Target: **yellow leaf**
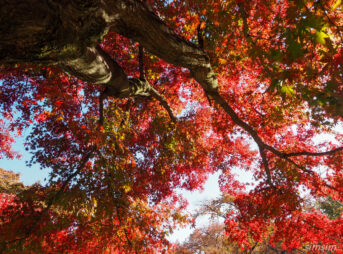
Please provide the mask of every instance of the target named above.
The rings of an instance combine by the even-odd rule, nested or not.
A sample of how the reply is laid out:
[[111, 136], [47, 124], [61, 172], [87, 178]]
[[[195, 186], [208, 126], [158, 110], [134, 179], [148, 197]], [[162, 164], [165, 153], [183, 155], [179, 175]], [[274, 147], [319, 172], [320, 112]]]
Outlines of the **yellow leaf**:
[[318, 32], [317, 30], [316, 35], [316, 41], [321, 44], [324, 45], [325, 45], [325, 38], [329, 37], [328, 36], [325, 32], [322, 31]]
[[127, 184], [123, 186], [124, 192], [129, 192], [131, 190], [131, 186]]
[[227, 60], [222, 58], [219, 58], [219, 63], [222, 64], [226, 64], [227, 62]]
[[94, 198], [92, 198], [94, 208], [95, 207], [97, 207], [97, 200]]
[[334, 10], [341, 4], [341, 0], [337, 0], [332, 7], [332, 10]]

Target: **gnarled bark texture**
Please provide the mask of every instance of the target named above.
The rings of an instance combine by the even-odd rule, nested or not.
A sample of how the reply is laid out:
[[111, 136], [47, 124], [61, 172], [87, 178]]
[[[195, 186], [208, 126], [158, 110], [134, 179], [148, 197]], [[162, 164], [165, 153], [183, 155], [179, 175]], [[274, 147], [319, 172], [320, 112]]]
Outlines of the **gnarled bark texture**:
[[4, 63], [33, 62], [48, 64], [57, 64], [63, 69], [84, 81], [100, 84], [108, 88], [108, 95], [119, 97], [137, 96], [138, 95], [145, 96], [149, 95], [150, 87], [142, 88], [142, 83], [129, 80], [120, 66], [97, 45], [109, 29], [121, 34], [138, 42], [151, 53], [174, 65], [181, 66], [189, 69], [196, 80], [209, 92], [217, 90], [217, 80], [209, 62], [209, 58], [206, 53], [195, 45], [184, 40], [171, 31], [164, 23], [141, 2], [136, 0], [64, 0], [60, 1], [42, 0], [14, 0], [8, 1], [2, 0], [0, 4], [0, 61]]

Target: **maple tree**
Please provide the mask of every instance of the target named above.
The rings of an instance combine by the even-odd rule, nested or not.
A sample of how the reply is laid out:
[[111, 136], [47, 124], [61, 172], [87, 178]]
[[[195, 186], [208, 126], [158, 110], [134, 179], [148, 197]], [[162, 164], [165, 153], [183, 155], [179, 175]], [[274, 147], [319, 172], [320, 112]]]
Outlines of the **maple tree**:
[[[289, 251], [299, 248], [305, 242], [336, 246], [337, 253], [342, 253], [343, 221], [340, 216], [332, 220], [319, 211], [305, 209], [304, 192], [316, 200], [329, 195], [334, 201], [343, 202], [343, 134], [338, 129], [342, 127], [343, 107], [342, 67], [343, 63], [342, 33], [343, 25], [342, 2], [338, 0], [278, 1], [253, 0], [211, 1], [164, 1], [112, 0], [26, 1], [16, 0], [0, 2], [0, 59], [1, 65], [0, 108], [3, 118], [0, 122], [0, 156], [12, 158], [18, 155], [11, 150], [11, 142], [26, 129], [31, 129], [26, 145], [33, 155], [31, 162], [52, 170], [48, 186], [33, 186], [17, 193], [3, 194], [1, 204], [1, 246], [9, 252], [43, 250], [47, 251], [132, 252], [150, 253], [170, 250], [165, 237], [174, 225], [189, 221], [184, 213], [185, 203], [174, 191], [178, 188], [192, 190], [200, 188], [210, 173], [221, 170], [220, 185], [223, 192], [233, 197], [234, 209], [226, 212], [226, 236], [244, 250], [252, 247], [248, 240], [262, 241], [269, 228], [274, 227], [269, 241]], [[256, 181], [250, 189], [231, 172], [236, 167], [252, 172]], [[332, 140], [316, 145], [314, 138], [323, 133], [331, 134]]]
[[[315, 253], [319, 252], [330, 253], [336, 253], [337, 245], [319, 245], [308, 242], [301, 242], [297, 247], [290, 250], [285, 250], [282, 241], [276, 242], [270, 242], [271, 238], [274, 237], [276, 225], [270, 222], [267, 229], [259, 240], [252, 235], [248, 235], [247, 240], [250, 243], [241, 248], [239, 243], [233, 238], [226, 236], [225, 223], [226, 215], [229, 211], [233, 211], [237, 210], [235, 201], [235, 197], [224, 194], [214, 200], [205, 200], [194, 216], [197, 218], [207, 216], [209, 222], [206, 226], [195, 227], [194, 231], [185, 242], [176, 244], [176, 253], [184, 254], [191, 253], [264, 253], [278, 253], [282, 254], [293, 253]], [[332, 220], [339, 218], [342, 213], [341, 209], [342, 205], [340, 202], [332, 200], [330, 197], [323, 198], [318, 202], [314, 202], [309, 195], [303, 198], [305, 204], [303, 209], [308, 212], [317, 212], [320, 210]], [[334, 221], [326, 220], [324, 222], [334, 223]]]
[[[187, 241], [179, 245], [176, 249], [176, 253], [181, 254], [204, 253], [208, 253], [215, 254], [220, 253], [224, 254], [229, 253], [235, 253], [226, 242], [224, 234], [224, 225], [219, 223], [214, 223], [210, 225], [205, 227], [195, 229], [193, 233], [192, 233]], [[239, 250], [236, 246], [236, 252]]]
[[176, 247], [176, 254], [196, 254], [200, 253], [219, 254], [228, 254], [251, 253], [261, 254], [270, 253], [285, 254], [292, 253], [283, 250], [277, 246], [272, 246], [269, 244], [267, 239], [262, 242], [253, 242], [252, 247], [247, 251], [242, 250], [235, 244], [230, 242], [226, 236], [225, 238], [225, 225], [217, 222], [200, 228], [196, 228], [194, 231], [186, 241]]

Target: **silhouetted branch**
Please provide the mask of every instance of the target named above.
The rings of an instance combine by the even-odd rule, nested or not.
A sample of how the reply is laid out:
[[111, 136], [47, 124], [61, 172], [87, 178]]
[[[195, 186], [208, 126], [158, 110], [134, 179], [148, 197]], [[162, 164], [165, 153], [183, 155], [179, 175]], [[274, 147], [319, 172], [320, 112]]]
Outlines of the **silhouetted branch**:
[[166, 109], [170, 117], [173, 122], [177, 122], [177, 120], [172, 111], [172, 110], [169, 105], [165, 98], [155, 89], [152, 86], [151, 89], [151, 96], [158, 100], [162, 106]]

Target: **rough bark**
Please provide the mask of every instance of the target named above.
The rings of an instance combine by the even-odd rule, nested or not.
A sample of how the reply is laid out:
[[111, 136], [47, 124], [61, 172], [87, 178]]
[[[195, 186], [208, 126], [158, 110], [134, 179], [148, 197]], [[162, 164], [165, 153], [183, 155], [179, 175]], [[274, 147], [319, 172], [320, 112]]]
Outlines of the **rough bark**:
[[146, 50], [171, 64], [183, 67], [188, 68], [193, 76], [206, 91], [211, 92], [217, 91], [218, 85], [216, 76], [211, 67], [209, 57], [202, 49], [178, 36], [163, 23], [160, 18], [150, 11], [140, 2], [135, 0], [117, 1], [106, 1], [104, 7], [110, 17], [120, 14], [118, 18], [112, 20], [111, 29], [120, 34], [139, 42]]
[[94, 47], [89, 47], [85, 48], [84, 52], [77, 57], [65, 59], [59, 62], [59, 66], [80, 79], [93, 83], [104, 85], [108, 88], [107, 91], [107, 95], [118, 97], [126, 97], [130, 96], [130, 84], [129, 80], [121, 67], [105, 52], [98, 46]]
[[63, 0], [59, 1], [45, 0], [0, 0], [0, 61], [10, 63], [25, 62], [50, 63], [56, 63], [66, 58], [77, 57], [88, 46], [95, 46], [107, 32], [108, 24], [99, 1], [82, 0]]
[[[110, 87], [113, 95], [122, 97], [130, 95], [128, 91], [129, 82], [121, 70], [120, 66], [107, 57], [104, 52], [100, 52], [96, 46], [107, 32], [111, 29], [138, 42], [151, 53], [172, 64], [188, 68], [199, 83], [209, 92], [217, 89], [217, 80], [211, 68], [207, 54], [196, 46], [184, 40], [171, 31], [155, 14], [147, 9], [140, 1], [132, 0], [112, 0], [94, 1], [66, 0], [62, 1], [40, 0], [15, 0], [9, 1], [1, 0], [0, 5], [0, 61], [4, 63], [33, 62], [48, 64], [59, 64], [62, 68], [83, 80], [104, 85]], [[112, 90], [117, 85], [116, 91]]]

